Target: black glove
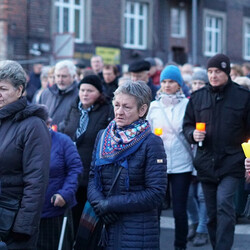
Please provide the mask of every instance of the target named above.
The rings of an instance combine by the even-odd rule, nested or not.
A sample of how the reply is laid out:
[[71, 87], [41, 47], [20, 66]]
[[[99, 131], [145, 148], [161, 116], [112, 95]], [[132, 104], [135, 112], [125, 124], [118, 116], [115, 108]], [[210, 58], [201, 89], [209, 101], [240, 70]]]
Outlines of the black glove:
[[117, 214], [115, 213], [106, 213], [108, 214], [104, 214], [101, 218], [106, 225], [114, 224], [117, 220], [118, 221], [119, 218]]
[[23, 241], [27, 241], [29, 240], [31, 236], [27, 234], [14, 232], [12, 230], [11, 235], [11, 237], [16, 241], [21, 241], [19, 242]]
[[95, 212], [97, 216], [101, 216], [106, 213], [107, 213], [108, 201], [106, 200], [101, 200], [99, 201], [94, 201], [90, 204], [92, 205]]

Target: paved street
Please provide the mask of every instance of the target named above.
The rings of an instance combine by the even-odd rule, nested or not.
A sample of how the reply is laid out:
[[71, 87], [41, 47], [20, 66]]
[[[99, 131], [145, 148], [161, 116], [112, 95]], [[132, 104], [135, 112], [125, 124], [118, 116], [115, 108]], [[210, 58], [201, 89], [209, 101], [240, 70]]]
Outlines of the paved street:
[[[164, 210], [162, 213], [161, 220], [161, 250], [174, 250], [173, 244], [174, 240], [174, 220], [172, 215], [172, 211], [173, 210], [169, 209], [168, 210]], [[234, 244], [232, 250], [249, 250], [250, 248], [250, 220], [244, 219], [246, 218], [241, 218], [236, 226]], [[212, 248], [209, 243], [207, 245], [200, 247], [193, 247], [191, 242], [189, 242], [187, 250], [211, 250]]]

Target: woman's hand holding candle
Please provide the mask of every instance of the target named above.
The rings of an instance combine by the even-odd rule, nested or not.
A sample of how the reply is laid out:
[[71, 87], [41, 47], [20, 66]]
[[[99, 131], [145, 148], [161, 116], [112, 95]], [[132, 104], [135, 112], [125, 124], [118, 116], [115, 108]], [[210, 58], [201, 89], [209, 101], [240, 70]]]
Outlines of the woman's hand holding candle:
[[245, 161], [245, 166], [246, 172], [250, 173], [250, 158], [246, 158]]
[[246, 173], [245, 178], [246, 176], [246, 182], [249, 183], [250, 183], [250, 158], [246, 158], [245, 161], [245, 167]]

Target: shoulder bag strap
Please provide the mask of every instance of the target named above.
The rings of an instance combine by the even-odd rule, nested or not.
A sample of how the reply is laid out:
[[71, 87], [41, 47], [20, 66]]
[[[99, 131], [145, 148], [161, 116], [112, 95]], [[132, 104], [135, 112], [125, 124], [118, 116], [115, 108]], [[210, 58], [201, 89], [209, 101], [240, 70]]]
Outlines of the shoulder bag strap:
[[106, 198], [109, 197], [112, 190], [115, 184], [116, 183], [119, 176], [121, 172], [122, 168], [122, 167], [121, 165], [115, 177], [110, 189], [106, 197]]
[[191, 150], [191, 146], [190, 148], [183, 140], [175, 129], [170, 121], [167, 116], [163, 108], [161, 101], [159, 99], [159, 105], [166, 121], [170, 127], [172, 131], [178, 139], [183, 145], [186, 148], [192, 159], [194, 158], [194, 156]]

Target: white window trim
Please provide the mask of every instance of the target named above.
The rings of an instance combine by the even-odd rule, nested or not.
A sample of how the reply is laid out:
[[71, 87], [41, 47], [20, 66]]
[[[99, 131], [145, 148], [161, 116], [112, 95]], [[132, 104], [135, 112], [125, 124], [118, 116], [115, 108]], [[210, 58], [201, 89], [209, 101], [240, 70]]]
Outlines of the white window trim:
[[250, 46], [249, 49], [249, 56], [247, 53], [247, 43], [248, 39], [250, 42], [250, 32], [248, 33], [246, 33], [246, 26], [249, 25], [250, 27], [250, 18], [243, 18], [243, 58], [246, 60], [250, 60]]
[[[225, 53], [226, 37], [226, 13], [217, 11], [205, 9], [204, 11], [203, 20], [203, 25], [204, 29], [203, 34], [203, 47], [204, 55], [209, 57], [213, 56], [218, 53]], [[221, 40], [220, 49], [217, 51], [206, 51], [206, 18], [207, 16], [211, 16], [215, 18], [221, 18], [222, 20], [221, 32], [220, 37], [221, 35]]]
[[[132, 1], [128, 0], [129, 1], [125, 1], [125, 6], [123, 14], [124, 22], [124, 28], [125, 26], [125, 22], [129, 23], [128, 22], [129, 18], [134, 18], [135, 22], [135, 31], [134, 33], [136, 34], [135, 40], [136, 40], [135, 44], [126, 43], [126, 37], [129, 37], [129, 30], [125, 30], [125, 27], [124, 30], [124, 35], [126, 32], [126, 35], [124, 37], [124, 41], [123, 46], [124, 48], [135, 49], [147, 49], [148, 45], [147, 37], [147, 33], [148, 29], [147, 28], [149, 25], [148, 19], [149, 11], [149, 5], [147, 2], [135, 1], [136, 2]], [[139, 20], [143, 20], [143, 41], [146, 42], [142, 45], [138, 45], [140, 44], [138, 42], [139, 38], [137, 34], [139, 34], [138, 29], [139, 31], [139, 24], [138, 26]], [[128, 2], [136, 4], [135, 5], [135, 14], [127, 13], [125, 13], [125, 12], [127, 5]], [[144, 8], [146, 12], [144, 16], [143, 17], [139, 17], [139, 15], [137, 15], [139, 12], [139, 4], [144, 4]]]
[[173, 23], [172, 22], [172, 13], [171, 14], [170, 12], [171, 22], [171, 37], [176, 38], [185, 38], [186, 36], [186, 10], [183, 8], [176, 7], [173, 7], [169, 10], [172, 12], [173, 8], [174, 9], [177, 9], [180, 13], [180, 31], [179, 35], [178, 33], [173, 33], [172, 28]]
[[84, 12], [85, 14], [84, 5], [84, 0], [80, 0], [80, 5], [76, 5], [74, 4], [74, 0], [69, 0], [69, 2], [67, 3], [63, 2], [63, 0], [56, 0], [55, 3], [55, 7], [59, 7], [60, 14], [59, 15], [59, 32], [62, 33], [63, 33], [63, 8], [68, 8], [69, 10], [69, 31], [67, 32], [72, 32], [73, 34], [75, 29], [74, 24], [74, 20], [75, 22], [74, 15], [74, 11], [79, 9], [80, 13], [79, 34], [79, 38], [75, 38], [75, 42], [78, 43], [82, 43], [84, 40]]

